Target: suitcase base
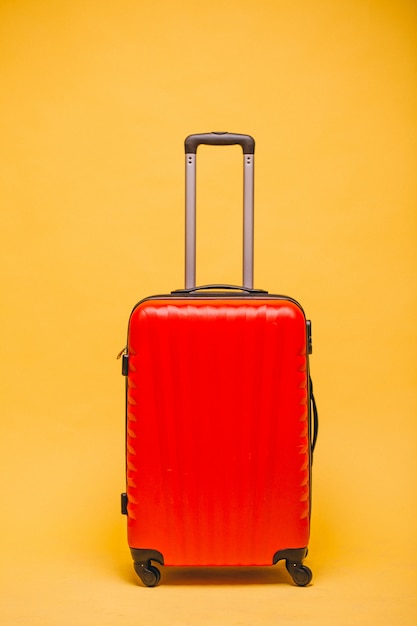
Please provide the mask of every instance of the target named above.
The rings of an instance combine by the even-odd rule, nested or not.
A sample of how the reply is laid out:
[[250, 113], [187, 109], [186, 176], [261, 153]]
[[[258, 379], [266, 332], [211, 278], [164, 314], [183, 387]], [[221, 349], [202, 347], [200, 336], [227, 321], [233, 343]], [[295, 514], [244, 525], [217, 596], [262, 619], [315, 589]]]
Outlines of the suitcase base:
[[[134, 569], [143, 584], [148, 587], [154, 587], [158, 585], [160, 581], [161, 575], [159, 570], [156, 566], [152, 565], [152, 561], [155, 561], [161, 565], [164, 565], [164, 557], [160, 552], [155, 550], [131, 548], [131, 552], [134, 563]], [[277, 564], [281, 560], [285, 560], [287, 570], [295, 584], [302, 587], [307, 586], [312, 581], [312, 572], [307, 566], [303, 565], [303, 561], [306, 557], [308, 552], [307, 548], [295, 549], [281, 550], [274, 555], [273, 564]]]

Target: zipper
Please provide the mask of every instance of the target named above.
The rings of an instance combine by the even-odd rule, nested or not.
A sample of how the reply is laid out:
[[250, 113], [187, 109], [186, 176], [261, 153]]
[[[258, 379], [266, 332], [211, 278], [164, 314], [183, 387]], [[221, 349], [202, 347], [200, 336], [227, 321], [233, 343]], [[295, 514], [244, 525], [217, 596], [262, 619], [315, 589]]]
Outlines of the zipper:
[[116, 358], [118, 361], [122, 356], [123, 354], [127, 354], [127, 346], [125, 346], [118, 354]]

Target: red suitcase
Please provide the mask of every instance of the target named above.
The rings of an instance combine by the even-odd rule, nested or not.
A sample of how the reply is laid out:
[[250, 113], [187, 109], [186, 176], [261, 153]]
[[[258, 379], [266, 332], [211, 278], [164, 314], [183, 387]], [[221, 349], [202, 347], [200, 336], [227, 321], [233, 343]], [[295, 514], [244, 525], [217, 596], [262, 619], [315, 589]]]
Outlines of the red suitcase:
[[[274, 295], [253, 288], [253, 187], [254, 141], [250, 136], [225, 133], [190, 135], [186, 140], [186, 288], [166, 295], [148, 297], [138, 303], [131, 313], [122, 369], [127, 381], [126, 438], [127, 489], [122, 496], [122, 511], [128, 519], [128, 541], [137, 574], [146, 586], [156, 586], [161, 574], [152, 562], [167, 566], [267, 566], [285, 559], [287, 569], [296, 585], [305, 586], [312, 580], [311, 570], [304, 565], [310, 532], [311, 468], [313, 450], [317, 433], [317, 416], [309, 373], [309, 354], [311, 350], [311, 326], [299, 304], [291, 298]], [[220, 285], [195, 287], [195, 192], [197, 147], [202, 143], [216, 145], [240, 144], [243, 150], [244, 172], [244, 242], [243, 287]]]

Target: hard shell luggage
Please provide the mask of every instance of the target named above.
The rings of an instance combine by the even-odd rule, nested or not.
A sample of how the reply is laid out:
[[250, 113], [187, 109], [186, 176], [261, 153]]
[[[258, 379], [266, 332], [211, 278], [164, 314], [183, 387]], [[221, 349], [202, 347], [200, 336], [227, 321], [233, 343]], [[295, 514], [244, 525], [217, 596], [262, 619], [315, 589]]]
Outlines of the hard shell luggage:
[[[122, 370], [126, 378], [126, 493], [122, 494], [122, 512], [127, 515], [129, 545], [137, 574], [146, 586], [155, 586], [160, 581], [160, 571], [153, 563], [169, 566], [266, 566], [285, 560], [287, 569], [296, 585], [304, 586], [310, 583], [313, 573], [302, 563], [307, 554], [310, 531], [312, 454], [317, 434], [317, 416], [309, 370], [309, 355], [311, 351], [311, 326], [301, 306], [291, 298], [253, 288], [253, 252], [254, 140], [251, 136], [226, 133], [189, 135], [185, 140], [186, 188], [186, 257], [185, 289], [145, 298], [134, 307], [129, 319], [127, 345], [122, 357]], [[213, 285], [195, 287], [196, 236], [196, 155], [199, 144], [224, 145], [240, 144], [243, 151], [244, 190], [243, 286]]]

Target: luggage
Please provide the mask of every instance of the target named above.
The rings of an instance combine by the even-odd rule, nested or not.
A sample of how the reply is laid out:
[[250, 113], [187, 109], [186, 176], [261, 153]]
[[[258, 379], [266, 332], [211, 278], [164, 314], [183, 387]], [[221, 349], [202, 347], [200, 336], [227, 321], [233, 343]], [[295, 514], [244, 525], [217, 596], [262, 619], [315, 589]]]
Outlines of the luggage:
[[[251, 136], [226, 133], [209, 133], [186, 137], [186, 258], [185, 287], [169, 294], [146, 297], [134, 307], [129, 320], [127, 346], [122, 355], [122, 370], [126, 378], [126, 493], [122, 494], [122, 512], [127, 515], [128, 541], [137, 574], [146, 586], [156, 586], [161, 575], [154, 562], [167, 566], [268, 566], [285, 559], [288, 572], [298, 586], [310, 584], [312, 572], [303, 562], [307, 554], [310, 530], [312, 456], [317, 434], [317, 415], [309, 372], [309, 355], [311, 351], [311, 326], [299, 304], [291, 298], [253, 288], [253, 202], [254, 140]], [[195, 287], [196, 235], [196, 155], [199, 144], [224, 145], [240, 144], [243, 152], [244, 188], [243, 286], [215, 285]]]

